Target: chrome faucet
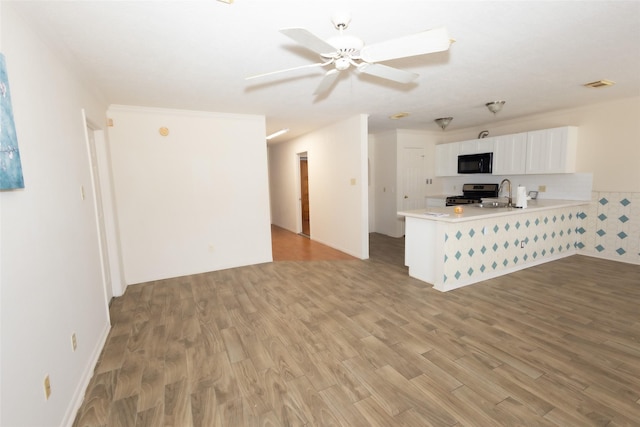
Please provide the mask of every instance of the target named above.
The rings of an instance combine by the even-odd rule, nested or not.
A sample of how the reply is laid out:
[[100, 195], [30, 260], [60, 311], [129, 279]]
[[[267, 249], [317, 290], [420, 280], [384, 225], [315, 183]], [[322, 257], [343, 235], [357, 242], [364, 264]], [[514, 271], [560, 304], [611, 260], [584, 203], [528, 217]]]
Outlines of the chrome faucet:
[[505, 178], [501, 182], [498, 191], [499, 195], [502, 190], [505, 183], [509, 183], [509, 191], [507, 207], [511, 207], [513, 206], [512, 197], [512, 187], [511, 182], [510, 180]]

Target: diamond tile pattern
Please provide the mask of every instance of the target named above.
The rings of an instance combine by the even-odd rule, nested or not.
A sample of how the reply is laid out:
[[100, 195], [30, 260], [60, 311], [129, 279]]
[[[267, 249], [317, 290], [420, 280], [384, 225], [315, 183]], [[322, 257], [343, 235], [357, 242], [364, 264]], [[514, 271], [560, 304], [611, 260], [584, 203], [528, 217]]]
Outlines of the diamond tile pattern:
[[[530, 263], [537, 262], [547, 257], [554, 257], [578, 247], [576, 240], [582, 240], [582, 234], [572, 232], [580, 228], [585, 229], [585, 220], [579, 216], [584, 207], [561, 208], [535, 212], [524, 211], [517, 216], [500, 217], [450, 224], [447, 234], [457, 238], [445, 240], [444, 251], [448, 254], [443, 273], [444, 282], [476, 280], [486, 274], [505, 269], [518, 268]], [[485, 226], [495, 232], [490, 234], [475, 232]], [[525, 248], [519, 247], [522, 241]], [[616, 237], [619, 243], [622, 240]]]
[[579, 227], [576, 231], [582, 234], [578, 240], [580, 241], [576, 246], [582, 253], [627, 262], [640, 263], [640, 193], [622, 192], [593, 192], [590, 205], [587, 211], [584, 215], [586, 220], [582, 223], [583, 231]]

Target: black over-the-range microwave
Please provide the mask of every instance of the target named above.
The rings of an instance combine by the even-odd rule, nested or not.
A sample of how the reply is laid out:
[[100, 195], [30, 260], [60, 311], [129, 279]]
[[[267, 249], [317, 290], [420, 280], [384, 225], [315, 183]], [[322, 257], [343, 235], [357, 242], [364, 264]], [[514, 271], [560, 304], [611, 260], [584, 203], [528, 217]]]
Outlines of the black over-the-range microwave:
[[492, 167], [493, 153], [480, 153], [480, 154], [458, 155], [458, 163], [457, 172], [460, 174], [492, 174]]

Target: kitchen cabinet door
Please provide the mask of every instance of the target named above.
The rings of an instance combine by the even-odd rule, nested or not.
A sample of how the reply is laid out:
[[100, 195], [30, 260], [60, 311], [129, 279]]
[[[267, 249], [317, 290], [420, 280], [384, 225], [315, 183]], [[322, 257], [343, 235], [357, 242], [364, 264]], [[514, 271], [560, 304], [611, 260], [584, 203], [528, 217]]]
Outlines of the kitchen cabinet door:
[[528, 132], [527, 135], [526, 174], [540, 174], [571, 173], [575, 172], [577, 141], [577, 127], [569, 126]]
[[494, 137], [486, 138], [465, 141], [459, 142], [459, 155], [476, 154], [494, 152]]
[[495, 137], [494, 136], [493, 175], [512, 175], [525, 174], [526, 168], [527, 142], [527, 133], [513, 134]]
[[457, 176], [457, 158], [459, 154], [459, 149], [460, 143], [456, 142], [454, 143], [440, 144], [435, 146], [436, 152], [436, 163], [435, 172], [436, 176]]

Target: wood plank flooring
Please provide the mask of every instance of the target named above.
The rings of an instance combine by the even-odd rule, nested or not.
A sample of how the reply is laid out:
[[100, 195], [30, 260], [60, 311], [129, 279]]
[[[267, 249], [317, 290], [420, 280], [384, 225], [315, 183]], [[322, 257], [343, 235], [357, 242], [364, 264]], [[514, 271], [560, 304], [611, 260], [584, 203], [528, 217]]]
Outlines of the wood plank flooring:
[[272, 241], [272, 252], [274, 261], [300, 261], [323, 260], [355, 260], [357, 258], [320, 243], [313, 241], [306, 237], [299, 235], [277, 226], [272, 225], [271, 229]]
[[277, 262], [131, 286], [110, 306], [113, 326], [73, 426], [585, 426], [638, 426], [640, 422], [640, 267], [577, 255], [446, 293], [437, 292], [428, 285], [409, 277], [402, 263], [403, 240], [371, 234], [371, 260]]

